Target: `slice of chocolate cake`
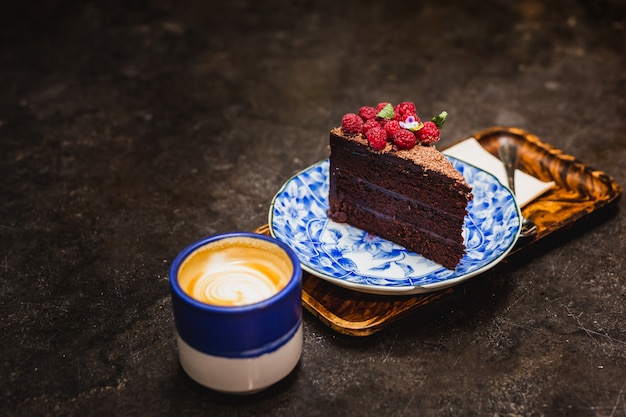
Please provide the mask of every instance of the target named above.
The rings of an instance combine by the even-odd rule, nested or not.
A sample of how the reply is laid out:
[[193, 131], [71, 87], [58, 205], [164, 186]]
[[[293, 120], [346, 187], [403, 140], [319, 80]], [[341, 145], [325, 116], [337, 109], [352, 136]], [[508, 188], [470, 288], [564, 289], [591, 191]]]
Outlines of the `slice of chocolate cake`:
[[455, 269], [465, 252], [462, 230], [468, 204], [472, 197], [471, 188], [443, 154], [432, 145], [439, 139], [439, 128], [445, 119], [445, 112], [430, 122], [422, 123], [417, 116], [411, 103], [406, 102], [394, 107], [387, 103], [380, 103], [378, 108], [364, 107], [358, 114], [348, 114], [344, 116], [341, 127], [333, 128], [330, 133], [330, 165], [329, 218], [338, 222], [344, 222], [403, 246], [449, 269]]

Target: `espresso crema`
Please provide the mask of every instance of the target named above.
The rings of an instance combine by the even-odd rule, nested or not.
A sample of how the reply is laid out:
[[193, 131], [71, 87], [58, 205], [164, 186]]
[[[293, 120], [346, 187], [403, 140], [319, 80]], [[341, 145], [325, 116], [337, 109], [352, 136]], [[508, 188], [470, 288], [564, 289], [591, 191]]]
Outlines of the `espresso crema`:
[[279, 247], [265, 240], [242, 237], [232, 237], [213, 242], [194, 251], [182, 264], [178, 272], [178, 283], [185, 293], [196, 300], [208, 304], [223, 306], [239, 306], [251, 304], [267, 299], [277, 293], [287, 285], [293, 273], [293, 268], [289, 256]]

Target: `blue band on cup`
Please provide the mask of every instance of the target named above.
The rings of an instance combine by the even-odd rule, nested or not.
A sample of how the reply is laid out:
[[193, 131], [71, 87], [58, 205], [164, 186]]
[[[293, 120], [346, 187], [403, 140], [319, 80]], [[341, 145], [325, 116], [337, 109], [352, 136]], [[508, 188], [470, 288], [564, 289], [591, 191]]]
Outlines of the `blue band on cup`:
[[[216, 356], [236, 358], [256, 357], [276, 350], [288, 342], [298, 329], [302, 319], [301, 292], [301, 278], [302, 274], [299, 261], [293, 250], [283, 243], [269, 236], [245, 232], [235, 232], [208, 237], [185, 248], [174, 261], [170, 270], [170, 284], [176, 329], [179, 335], [188, 345], [201, 352]], [[218, 240], [241, 237], [265, 240], [279, 246], [289, 257], [293, 265], [293, 274], [286, 287], [268, 299], [249, 305], [228, 307], [205, 304], [194, 299], [184, 292], [178, 282], [178, 270], [185, 259], [198, 248]]]

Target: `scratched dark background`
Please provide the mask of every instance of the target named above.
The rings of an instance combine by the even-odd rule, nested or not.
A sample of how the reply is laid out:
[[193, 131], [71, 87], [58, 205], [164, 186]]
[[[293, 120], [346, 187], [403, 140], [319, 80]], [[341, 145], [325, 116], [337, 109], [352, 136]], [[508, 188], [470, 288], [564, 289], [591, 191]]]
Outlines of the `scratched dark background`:
[[225, 397], [198, 386], [185, 376], [177, 361], [167, 282], [170, 263], [180, 249], [209, 234], [230, 230], [250, 230], [265, 223], [270, 198], [291, 175], [327, 156], [328, 132], [345, 113], [381, 101], [415, 101], [421, 114], [435, 114], [445, 108], [450, 115], [440, 146], [446, 146], [492, 125], [520, 126], [626, 185], [626, 5], [618, 0], [430, 1], [182, 1], [53, 1], [2, 2], [0, 18], [0, 416], [201, 416], [366, 416], [626, 416], [626, 222], [623, 198], [616, 213], [560, 236], [536, 254], [462, 284], [456, 297], [409, 317], [370, 338], [353, 338], [336, 334], [311, 315], [304, 316], [305, 346], [299, 368], [283, 382], [255, 397]]

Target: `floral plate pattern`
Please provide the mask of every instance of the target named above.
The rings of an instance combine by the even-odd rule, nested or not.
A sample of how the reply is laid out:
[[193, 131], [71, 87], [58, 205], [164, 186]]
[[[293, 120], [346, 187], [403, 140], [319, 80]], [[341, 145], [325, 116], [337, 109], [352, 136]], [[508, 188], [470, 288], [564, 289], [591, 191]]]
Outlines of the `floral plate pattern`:
[[453, 165], [464, 177], [473, 190], [473, 199], [469, 204], [463, 227], [463, 235], [467, 252], [455, 270], [448, 269], [396, 244], [349, 225], [335, 222], [327, 218], [329, 182], [328, 178], [329, 160], [325, 159], [299, 173], [286, 182], [272, 200], [269, 213], [269, 225], [272, 236], [290, 246], [298, 255], [303, 269], [316, 276], [338, 285], [359, 291], [378, 294], [412, 294], [434, 291], [454, 285], [492, 268], [509, 253], [518, 238], [521, 222], [520, 210], [510, 190], [504, 186], [492, 175], [474, 166], [448, 156]]

